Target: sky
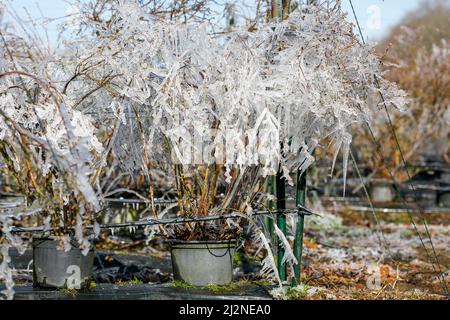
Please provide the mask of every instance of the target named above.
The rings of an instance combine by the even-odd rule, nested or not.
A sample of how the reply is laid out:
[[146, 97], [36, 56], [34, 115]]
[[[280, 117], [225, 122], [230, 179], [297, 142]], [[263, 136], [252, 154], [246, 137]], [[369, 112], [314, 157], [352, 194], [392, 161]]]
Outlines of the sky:
[[[381, 39], [388, 34], [391, 28], [398, 24], [400, 22], [412, 12], [420, 8], [424, 0], [353, 0], [353, 5], [365, 37], [370, 41], [376, 41]], [[355, 19], [348, 0], [343, 0], [344, 9], [349, 13], [348, 19], [355, 23]]]
[[[404, 18], [409, 13], [420, 7], [424, 0], [352, 0], [352, 1], [366, 40], [375, 41], [382, 39], [389, 31], [394, 26]], [[68, 13], [70, 9], [69, 4], [64, 0], [6, 0], [11, 2], [17, 13], [26, 18], [25, 8], [33, 18], [44, 16], [50, 18], [57, 18], [62, 17]], [[48, 27], [50, 42], [56, 42], [56, 36], [57, 32], [56, 23], [52, 23]], [[344, 8], [349, 14], [349, 20], [355, 22], [351, 8], [348, 0], [342, 0]]]

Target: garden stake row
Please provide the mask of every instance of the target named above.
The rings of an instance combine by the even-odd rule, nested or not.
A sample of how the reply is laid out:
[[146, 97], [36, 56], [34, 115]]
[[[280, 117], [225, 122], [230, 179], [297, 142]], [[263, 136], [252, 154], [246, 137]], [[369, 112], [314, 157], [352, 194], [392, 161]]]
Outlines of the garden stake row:
[[[294, 272], [295, 274], [292, 282], [292, 286], [295, 286], [301, 283], [301, 269], [303, 245], [304, 223], [304, 215], [300, 214], [296, 226], [293, 251], [298, 263], [294, 267]], [[278, 212], [284, 212], [286, 209], [286, 199], [285, 180], [279, 171], [276, 177], [275, 185], [270, 184], [275, 180], [273, 176], [267, 178], [265, 188], [267, 190], [271, 189], [276, 191], [276, 207]], [[297, 172], [296, 193], [296, 206], [303, 209], [306, 201], [306, 173]], [[277, 261], [280, 280], [285, 282], [287, 271], [286, 264], [283, 263], [284, 249], [280, 238], [276, 243]], [[278, 214], [277, 217], [277, 226], [286, 236], [286, 215]], [[270, 235], [274, 239], [273, 220], [268, 218], [265, 222]], [[268, 206], [270, 209], [271, 202], [268, 200]]]
[[[303, 246], [304, 224], [304, 215], [299, 215], [296, 228], [294, 243], [294, 254], [298, 262], [294, 267], [295, 276], [292, 285], [295, 286], [301, 283], [301, 270], [302, 258]], [[296, 206], [304, 207], [306, 200], [306, 172], [303, 173], [299, 172], [297, 173], [296, 194]]]
[[[282, 211], [286, 209], [286, 202], [285, 181], [280, 170], [279, 170], [276, 176], [276, 194], [277, 200], [276, 204], [277, 210]], [[283, 257], [285, 253], [285, 251], [282, 245], [282, 240], [278, 238], [277, 247], [277, 260], [280, 280], [285, 282], [286, 278], [286, 265], [283, 261]], [[277, 227], [281, 230], [284, 235], [286, 235], [286, 215], [277, 215]]]

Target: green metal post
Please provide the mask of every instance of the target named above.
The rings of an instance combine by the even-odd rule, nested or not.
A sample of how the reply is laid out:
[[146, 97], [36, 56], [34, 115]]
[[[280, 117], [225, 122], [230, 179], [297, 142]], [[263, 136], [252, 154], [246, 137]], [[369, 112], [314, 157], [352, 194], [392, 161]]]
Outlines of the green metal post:
[[[295, 286], [301, 283], [301, 271], [302, 257], [303, 245], [304, 223], [304, 216], [300, 215], [297, 222], [296, 231], [294, 242], [294, 254], [298, 262], [294, 267], [295, 276], [292, 285]], [[301, 175], [299, 171], [297, 174], [296, 195], [296, 205], [300, 205], [304, 206], [306, 201], [306, 171]]]
[[[271, 240], [271, 245], [273, 251], [274, 249], [274, 244], [273, 246], [274, 236], [274, 222], [272, 218], [270, 217], [264, 217], [264, 221], [265, 227], [269, 236]], [[269, 193], [273, 195], [275, 192], [275, 188], [274, 183], [275, 185], [275, 180], [273, 176], [267, 176], [264, 185], [264, 192]], [[275, 204], [270, 200], [266, 202], [266, 209], [271, 211], [275, 209]]]
[[[277, 174], [276, 179], [276, 186], [277, 208], [279, 210], [286, 210], [286, 200], [285, 183], [285, 179], [282, 175], [281, 169]], [[282, 245], [282, 240], [278, 238], [277, 259], [280, 281], [286, 281], [286, 265], [282, 262], [285, 251]], [[283, 234], [286, 234], [286, 218], [285, 214], [277, 213], [277, 225]]]

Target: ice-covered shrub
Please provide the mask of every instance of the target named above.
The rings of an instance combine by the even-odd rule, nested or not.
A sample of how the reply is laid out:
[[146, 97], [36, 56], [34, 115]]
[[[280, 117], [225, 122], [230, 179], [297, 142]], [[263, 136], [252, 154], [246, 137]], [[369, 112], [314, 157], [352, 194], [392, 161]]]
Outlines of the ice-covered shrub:
[[[1, 54], [2, 64], [0, 68], [0, 162], [4, 166], [2, 172], [11, 176], [15, 184], [16, 191], [25, 194], [28, 206], [39, 207], [39, 220], [43, 225], [43, 234], [53, 236], [61, 241], [61, 247], [66, 250], [70, 249], [69, 241], [72, 236], [80, 243], [83, 253], [87, 253], [90, 247], [86, 226], [95, 224], [96, 213], [100, 208], [98, 197], [91, 183], [96, 161], [103, 151], [103, 147], [95, 135], [96, 128], [92, 124], [89, 118], [73, 108], [70, 97], [60, 93], [45, 76], [45, 71], [40, 75], [36, 75], [30, 71], [47, 67], [43, 62], [33, 60], [30, 56], [24, 57], [14, 44], [15, 38], [3, 38]], [[9, 217], [4, 216], [0, 222], [0, 241], [2, 248], [2, 263], [0, 269], [0, 277], [6, 281], [7, 289], [4, 293], [6, 298], [12, 298], [13, 286], [9, 264], [8, 249], [13, 245], [22, 253], [26, 246], [20, 241], [20, 237], [11, 233]], [[24, 213], [14, 216], [14, 222], [21, 218]]]
[[[70, 51], [81, 53], [73, 59], [89, 61], [85, 65], [90, 65], [89, 78], [104, 79], [107, 84], [95, 97], [103, 111], [112, 111], [120, 123], [116, 151], [126, 169], [145, 167], [144, 150], [157, 162], [166, 162], [168, 155], [174, 155], [178, 163], [196, 165], [191, 153], [186, 156], [186, 151], [195, 150], [194, 138], [204, 141], [212, 155], [200, 164], [216, 163], [226, 166], [229, 181], [231, 169], [243, 169], [258, 164], [262, 176], [275, 173], [281, 163], [286, 178], [290, 180], [289, 173], [304, 170], [313, 162], [312, 151], [324, 138], [332, 141], [336, 156], [341, 148], [346, 160], [351, 139], [351, 126], [369, 120], [373, 111], [367, 103], [368, 98], [378, 91], [382, 92], [387, 100], [402, 108], [405, 94], [390, 82], [383, 80], [379, 60], [370, 46], [361, 44], [353, 33], [351, 24], [347, 22], [339, 8], [331, 9], [318, 6], [305, 11], [294, 11], [287, 20], [262, 25], [254, 32], [239, 30], [220, 37], [210, 35], [205, 25], [193, 23], [182, 24], [158, 19], [145, 11], [136, 3], [127, 1], [111, 7], [111, 18], [93, 26], [95, 36], [84, 41], [80, 39], [71, 44], [84, 49]], [[380, 80], [381, 89], [374, 84], [374, 75]], [[230, 149], [221, 152], [225, 141]]]

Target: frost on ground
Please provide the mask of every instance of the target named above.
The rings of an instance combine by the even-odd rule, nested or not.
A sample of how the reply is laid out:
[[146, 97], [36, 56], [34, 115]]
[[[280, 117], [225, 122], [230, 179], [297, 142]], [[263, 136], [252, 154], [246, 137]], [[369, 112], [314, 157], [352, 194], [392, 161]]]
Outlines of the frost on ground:
[[[305, 297], [311, 299], [445, 299], [443, 290], [418, 236], [410, 223], [406, 214], [379, 214], [380, 224], [378, 232], [372, 217], [363, 213], [354, 213], [346, 211], [335, 215], [325, 214], [324, 218], [311, 216], [309, 224], [316, 227], [306, 228], [303, 264], [304, 262], [303, 281], [308, 288], [305, 292]], [[447, 213], [439, 216], [431, 215], [427, 217], [429, 228], [447, 286], [450, 286], [450, 258], [448, 254], [450, 247], [450, 218]], [[418, 222], [418, 227], [424, 239], [428, 252], [431, 253], [430, 244], [426, 239], [423, 226]], [[322, 221], [330, 222], [332, 227], [328, 224]], [[335, 224], [340, 220], [342, 224]]]

